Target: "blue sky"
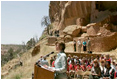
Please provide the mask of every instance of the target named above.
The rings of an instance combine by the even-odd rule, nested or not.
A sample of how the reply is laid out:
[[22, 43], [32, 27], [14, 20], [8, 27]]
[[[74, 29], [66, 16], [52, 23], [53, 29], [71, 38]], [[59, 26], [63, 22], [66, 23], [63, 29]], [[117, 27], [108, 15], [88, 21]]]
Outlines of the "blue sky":
[[49, 1], [1, 1], [1, 44], [22, 44], [22, 41], [26, 42], [25, 43], [31, 38], [37, 35], [39, 37], [40, 37], [42, 32], [44, 29], [44, 27], [41, 27], [41, 20], [43, 16], [48, 16], [49, 14]]

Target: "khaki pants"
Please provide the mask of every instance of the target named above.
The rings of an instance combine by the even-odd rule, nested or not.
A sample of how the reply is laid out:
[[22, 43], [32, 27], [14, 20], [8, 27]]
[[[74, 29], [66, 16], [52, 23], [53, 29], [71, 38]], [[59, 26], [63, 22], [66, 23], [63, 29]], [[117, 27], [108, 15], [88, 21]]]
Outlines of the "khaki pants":
[[90, 51], [90, 47], [92, 46], [88, 45], [87, 46], [87, 51]]
[[78, 46], [78, 52], [81, 53], [81, 47], [83, 46]]

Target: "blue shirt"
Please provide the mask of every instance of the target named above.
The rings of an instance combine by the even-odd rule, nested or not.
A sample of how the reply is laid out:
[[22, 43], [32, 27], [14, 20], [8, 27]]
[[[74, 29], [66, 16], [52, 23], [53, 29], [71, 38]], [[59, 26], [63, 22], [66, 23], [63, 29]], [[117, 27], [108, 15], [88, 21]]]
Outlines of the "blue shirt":
[[87, 43], [83, 41], [83, 45], [85, 46], [86, 44]]

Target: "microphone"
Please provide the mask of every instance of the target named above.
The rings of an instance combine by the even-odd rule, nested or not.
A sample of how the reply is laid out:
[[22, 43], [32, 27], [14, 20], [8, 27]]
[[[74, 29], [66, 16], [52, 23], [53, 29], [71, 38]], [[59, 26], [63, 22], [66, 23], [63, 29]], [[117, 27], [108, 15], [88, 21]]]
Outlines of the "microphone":
[[54, 52], [52, 52], [48, 54], [43, 57], [48, 57], [52, 54], [54, 54]]

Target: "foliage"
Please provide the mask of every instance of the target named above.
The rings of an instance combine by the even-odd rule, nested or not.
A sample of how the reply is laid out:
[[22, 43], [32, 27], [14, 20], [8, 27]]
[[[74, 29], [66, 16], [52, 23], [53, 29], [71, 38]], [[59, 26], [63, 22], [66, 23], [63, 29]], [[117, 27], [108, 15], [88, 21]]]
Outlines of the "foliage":
[[21, 79], [22, 75], [23, 74], [16, 74], [14, 79]]
[[31, 38], [26, 44], [26, 46], [27, 50], [28, 50], [35, 46], [36, 42], [34, 38]]
[[35, 45], [38, 41], [37, 36], [35, 38], [31, 38], [25, 45], [25, 42], [22, 42], [22, 45], [1, 45], [4, 47], [2, 48], [4, 52], [4, 50], [9, 50], [7, 51], [1, 55], [1, 66], [5, 66], [3, 65], [5, 64], [9, 61], [12, 60], [12, 59], [17, 57], [17, 54], [21, 55], [20, 56], [25, 52], [35, 46]]
[[11, 47], [8, 51], [8, 54], [11, 54], [9, 56], [10, 60], [14, 58], [14, 54], [13, 56], [14, 52], [12, 48]]
[[51, 23], [49, 16], [44, 16], [41, 21], [41, 26], [47, 27], [47, 31], [48, 35], [50, 34], [49, 31], [50, 31]]
[[42, 34], [42, 35], [39, 40], [41, 40], [45, 38], [46, 36], [46, 34]]
[[8, 62], [9, 61], [18, 56], [17, 55], [17, 54], [21, 54], [21, 49], [20, 46], [17, 50], [13, 50], [13, 48], [9, 48], [9, 50], [7, 51], [8, 52], [3, 55], [1, 55], [1, 66], [2, 66]]

